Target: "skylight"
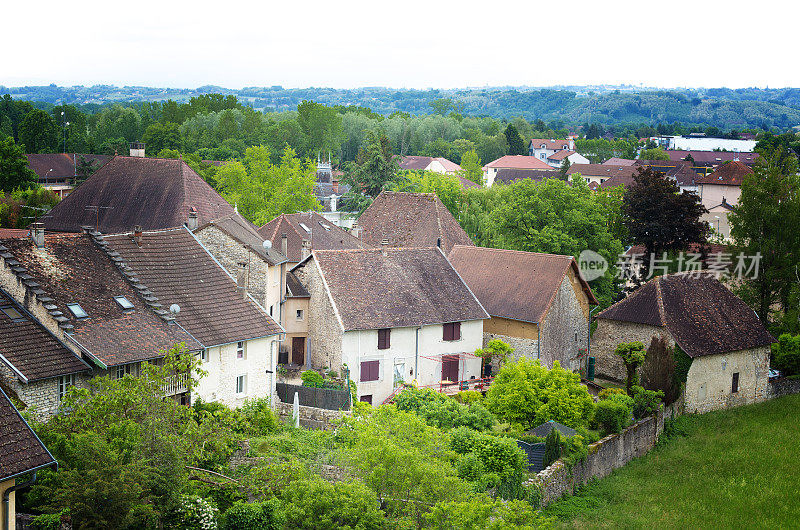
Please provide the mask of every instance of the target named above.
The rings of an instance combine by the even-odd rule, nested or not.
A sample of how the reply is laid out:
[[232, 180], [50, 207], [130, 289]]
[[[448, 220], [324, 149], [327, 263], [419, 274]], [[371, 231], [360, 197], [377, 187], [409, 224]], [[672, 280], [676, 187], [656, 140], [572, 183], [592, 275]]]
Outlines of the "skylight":
[[330, 225], [328, 225], [320, 221], [319, 223], [326, 231], [330, 231], [331, 228]]
[[71, 311], [76, 318], [81, 319], [88, 318], [88, 315], [79, 304], [75, 303], [70, 303], [72, 304], [67, 304], [67, 308]]
[[12, 306], [6, 306], [0, 308], [0, 310], [8, 316], [11, 320], [16, 322], [25, 320], [25, 318], [17, 309]]
[[123, 296], [115, 296], [114, 299], [117, 303], [123, 310], [127, 310], [134, 309], [134, 305], [125, 297]]
[[310, 233], [311, 231], [311, 230], [308, 226], [301, 222], [300, 225], [305, 231]]

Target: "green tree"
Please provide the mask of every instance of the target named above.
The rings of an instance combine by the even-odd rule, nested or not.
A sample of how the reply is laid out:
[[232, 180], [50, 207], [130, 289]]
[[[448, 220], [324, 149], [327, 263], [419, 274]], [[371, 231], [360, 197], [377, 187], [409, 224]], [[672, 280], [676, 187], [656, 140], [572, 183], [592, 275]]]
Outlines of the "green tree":
[[565, 158], [562, 163], [559, 169], [559, 176], [561, 180], [567, 181], [569, 180], [568, 173], [571, 164], [568, 158]]
[[160, 123], [156, 122], [149, 125], [146, 129], [142, 137], [142, 141], [146, 144], [146, 147], [150, 153], [158, 153], [164, 149], [180, 149], [182, 144], [182, 140], [179, 126], [174, 123]]
[[12, 137], [8, 137], [0, 140], [0, 191], [5, 192], [10, 192], [15, 189], [20, 188], [26, 189], [37, 185], [37, 175], [28, 165], [27, 159], [23, 151], [21, 146], [16, 145]]
[[59, 131], [54, 119], [46, 112], [38, 109], [34, 109], [26, 114], [19, 127], [20, 140], [28, 153], [51, 153], [57, 151], [59, 135]]
[[770, 152], [764, 152], [753, 166], [754, 172], [746, 176], [741, 186], [741, 194], [736, 209], [729, 216], [732, 236], [737, 250], [748, 256], [760, 256], [758, 275], [746, 274], [737, 292], [757, 313], [761, 318], [777, 329], [780, 325], [782, 312], [790, 310], [792, 296], [798, 289], [797, 265], [800, 261], [800, 235], [795, 227], [800, 225], [800, 178], [797, 174], [798, 166], [796, 157], [787, 153], [786, 148], [777, 148]]
[[383, 133], [378, 134], [372, 131], [367, 131], [365, 145], [359, 151], [356, 161], [345, 174], [344, 180], [351, 188], [345, 196], [345, 204], [353, 211], [363, 212], [369, 205], [374, 197], [397, 180], [400, 169], [396, 158], [392, 153], [391, 145], [387, 136]]
[[510, 123], [506, 128], [504, 132], [508, 145], [508, 155], [527, 155], [528, 153], [524, 141], [515, 127]]
[[292, 482], [281, 492], [286, 518], [286, 528], [309, 530], [323, 530], [337, 528], [364, 529], [385, 529], [385, 517], [379, 508], [375, 492], [370, 489], [361, 481], [329, 483], [317, 478]]
[[546, 468], [561, 457], [561, 445], [560, 432], [554, 427], [547, 436], [545, 440], [545, 452], [542, 465]]
[[483, 172], [481, 160], [476, 151], [474, 149], [463, 153], [460, 163], [461, 169], [461, 176], [472, 182], [483, 185]]
[[467, 502], [443, 502], [437, 503], [426, 517], [427, 527], [442, 530], [458, 529], [463, 530], [530, 530], [553, 527], [554, 521], [550, 518], [545, 517], [533, 509], [530, 502], [524, 500], [500, 501], [494, 501], [479, 495]]
[[307, 139], [309, 152], [312, 156], [318, 154], [325, 158], [330, 154], [338, 155], [344, 140], [342, 118], [335, 108], [311, 101], [304, 101], [297, 106], [298, 115], [297, 121], [303, 133]]
[[639, 157], [643, 160], [659, 160], [666, 161], [670, 160], [669, 154], [660, 147], [656, 148], [646, 149], [642, 150]]
[[646, 355], [645, 345], [639, 341], [632, 341], [634, 342], [620, 343], [615, 349], [615, 354], [621, 358], [626, 368], [626, 392], [631, 396], [633, 386], [638, 385], [639, 380], [637, 370], [641, 366], [645, 359]]
[[487, 408], [502, 420], [514, 424], [518, 424], [526, 429], [535, 427], [547, 421], [552, 420], [574, 427], [585, 425], [590, 417], [593, 409], [593, 400], [581, 383], [579, 375], [565, 370], [555, 361], [552, 369], [544, 368], [538, 360], [531, 361], [524, 357], [516, 361], [508, 362], [502, 367], [489, 388], [485, 401]]

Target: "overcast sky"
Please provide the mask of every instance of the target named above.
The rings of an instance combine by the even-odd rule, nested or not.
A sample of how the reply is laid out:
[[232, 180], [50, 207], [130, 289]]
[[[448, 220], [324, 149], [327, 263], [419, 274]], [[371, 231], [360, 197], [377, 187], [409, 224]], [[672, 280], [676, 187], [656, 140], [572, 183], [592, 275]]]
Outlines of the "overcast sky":
[[457, 2], [448, 0], [364, 1], [259, 1], [174, 2], [170, 0], [41, 2], [11, 0], [2, 7], [0, 85], [13, 86], [32, 84], [84, 85], [105, 84], [192, 88], [208, 84], [240, 89], [245, 86], [324, 87], [349, 88], [364, 86], [439, 88], [515, 85], [596, 84], [642, 84], [646, 86], [800, 87], [795, 26], [799, 9], [794, 2], [678, 0], [673, 2], [589, 1]]

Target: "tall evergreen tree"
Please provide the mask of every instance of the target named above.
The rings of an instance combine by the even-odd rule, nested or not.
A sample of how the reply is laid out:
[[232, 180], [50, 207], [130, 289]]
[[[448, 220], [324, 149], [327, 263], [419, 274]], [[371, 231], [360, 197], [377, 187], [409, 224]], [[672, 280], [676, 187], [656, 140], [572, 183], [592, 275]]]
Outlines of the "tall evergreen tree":
[[37, 182], [37, 175], [29, 168], [27, 159], [24, 154], [21, 147], [15, 144], [13, 138], [9, 137], [0, 140], [0, 191], [5, 192], [10, 192], [18, 188], [26, 189], [36, 186]]
[[511, 124], [509, 124], [504, 132], [509, 147], [508, 154], [513, 155], [527, 155], [528, 153], [524, 141], [515, 127]]

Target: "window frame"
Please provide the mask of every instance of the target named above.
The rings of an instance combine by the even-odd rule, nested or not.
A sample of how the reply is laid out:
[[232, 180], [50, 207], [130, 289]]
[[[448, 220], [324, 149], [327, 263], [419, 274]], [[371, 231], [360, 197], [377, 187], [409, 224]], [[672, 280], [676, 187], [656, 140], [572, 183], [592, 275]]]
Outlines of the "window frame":
[[391, 328], [382, 328], [377, 330], [378, 335], [377, 344], [377, 349], [382, 350], [391, 349]]
[[[134, 304], [126, 297], [122, 295], [114, 296], [113, 297], [114, 300], [123, 311], [131, 311], [135, 309]], [[130, 307], [126, 307], [126, 303], [128, 306]]]
[[451, 322], [442, 324], [442, 331], [443, 329], [442, 340], [448, 342], [460, 341], [462, 337], [461, 332], [461, 322], [460, 321], [456, 322]]
[[79, 303], [76, 302], [72, 303], [67, 303], [66, 305], [68, 310], [72, 313], [75, 318], [79, 320], [83, 320], [89, 318], [88, 314], [82, 307]]
[[740, 372], [734, 372], [732, 375], [732, 380], [731, 393], [738, 393], [740, 385], [739, 386], [740, 378]]
[[201, 362], [208, 362], [209, 355], [208, 354], [208, 349], [204, 348], [200, 351], [200, 358]]
[[380, 380], [380, 360], [370, 360], [368, 361], [361, 361], [360, 365], [359, 382], [372, 382]]
[[246, 351], [246, 341], [237, 341], [236, 346], [236, 358], [239, 359], [245, 360], [247, 358]]
[[17, 308], [10, 304], [4, 304], [0, 309], [11, 321], [15, 323], [22, 322], [26, 321], [27, 319], [23, 313]]
[[75, 386], [75, 374], [67, 374], [69, 375], [59, 376], [58, 381], [58, 401], [61, 402], [66, 394], [70, 386]]
[[247, 378], [246, 374], [236, 376], [235, 382], [235, 394], [238, 395], [246, 394], [247, 388]]
[[304, 319], [304, 310], [302, 309], [297, 309], [296, 312], [296, 320], [299, 321], [303, 321]]

